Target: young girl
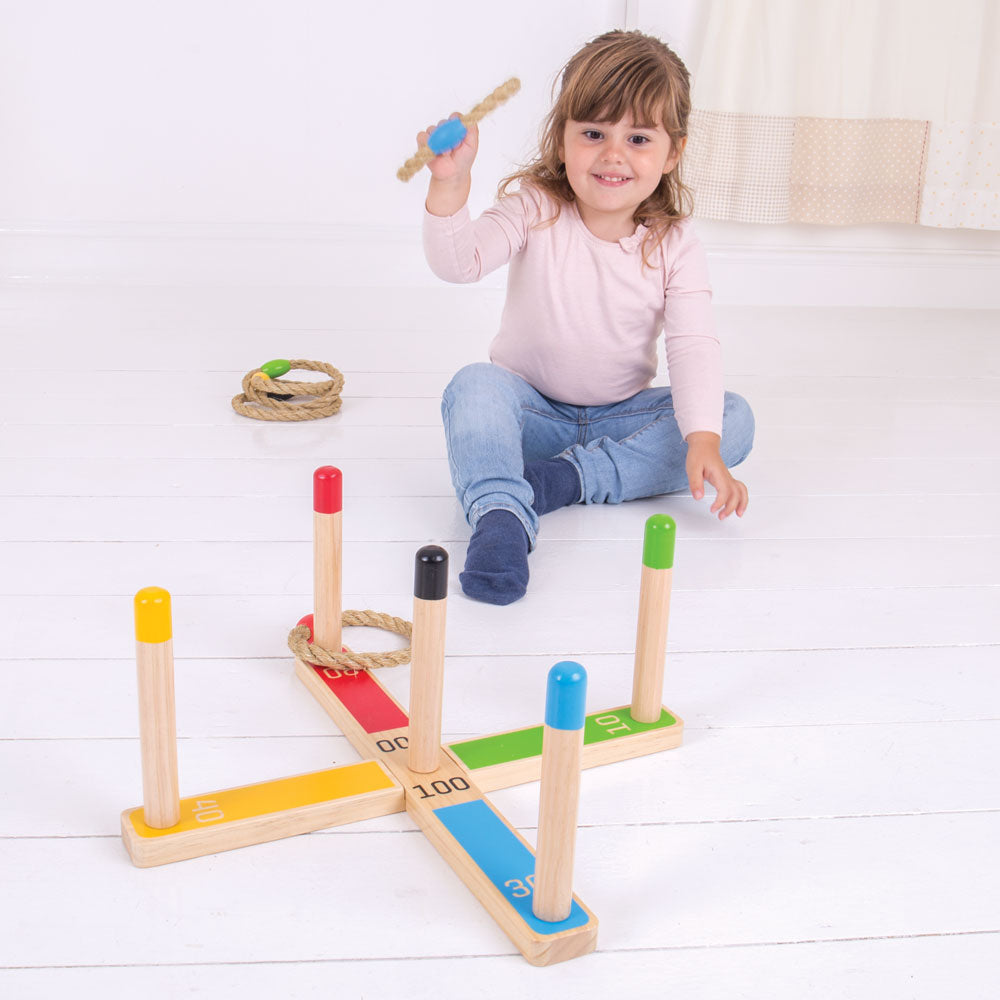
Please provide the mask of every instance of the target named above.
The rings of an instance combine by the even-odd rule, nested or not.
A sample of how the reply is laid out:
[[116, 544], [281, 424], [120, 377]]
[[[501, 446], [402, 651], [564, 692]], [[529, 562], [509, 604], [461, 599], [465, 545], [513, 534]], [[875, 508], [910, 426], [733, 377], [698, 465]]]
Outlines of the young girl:
[[[748, 489], [728, 472], [750, 452], [754, 428], [752, 412], [743, 398], [722, 390], [719, 344], [713, 330], [705, 254], [683, 209], [679, 165], [686, 138], [690, 106], [688, 70], [666, 44], [638, 32], [611, 31], [586, 44], [564, 67], [559, 98], [544, 124], [538, 158], [500, 184], [497, 204], [473, 222], [466, 206], [479, 134], [474, 125], [460, 146], [433, 159], [424, 223], [424, 252], [435, 275], [452, 282], [472, 282], [509, 262], [507, 294], [499, 331], [490, 348], [491, 363], [472, 364], [458, 372], [445, 391], [442, 408], [452, 480], [473, 532], [460, 582], [467, 596], [494, 604], [510, 604], [527, 592], [529, 551], [535, 547], [540, 515], [572, 503], [615, 503], [689, 488], [696, 500], [704, 497], [704, 479], [717, 490], [711, 509], [721, 519], [747, 510]], [[656, 342], [663, 329], [671, 387], [649, 388], [657, 370]], [[433, 127], [417, 136], [424, 145]]]

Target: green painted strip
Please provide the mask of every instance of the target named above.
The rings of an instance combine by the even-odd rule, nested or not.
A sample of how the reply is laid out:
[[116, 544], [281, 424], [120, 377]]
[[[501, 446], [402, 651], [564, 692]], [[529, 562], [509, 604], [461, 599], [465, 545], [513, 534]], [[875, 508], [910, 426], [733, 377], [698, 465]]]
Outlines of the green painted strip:
[[668, 728], [676, 724], [677, 720], [663, 708], [659, 721], [652, 723], [642, 723], [633, 718], [628, 707], [615, 711], [595, 714], [587, 717], [585, 724], [584, 746], [660, 729]]
[[536, 727], [450, 744], [449, 747], [470, 771], [500, 763], [505, 763], [540, 756], [542, 751], [543, 735], [543, 726]]
[[[482, 768], [540, 756], [542, 752], [543, 726], [537, 726], [506, 733], [449, 744], [452, 751], [471, 772]], [[604, 712], [598, 712], [586, 717], [584, 728], [584, 745], [595, 744], [654, 730], [668, 728], [676, 724], [676, 719], [663, 709], [659, 722], [641, 723], [632, 718], [628, 707]]]

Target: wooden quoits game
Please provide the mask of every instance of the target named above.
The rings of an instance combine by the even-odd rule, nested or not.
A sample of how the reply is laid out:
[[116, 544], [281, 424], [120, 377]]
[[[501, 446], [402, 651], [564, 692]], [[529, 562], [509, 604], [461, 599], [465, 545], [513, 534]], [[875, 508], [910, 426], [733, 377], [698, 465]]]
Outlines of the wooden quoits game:
[[[443, 548], [429, 544], [415, 554], [410, 714], [382, 686], [371, 669], [313, 664], [308, 656], [296, 655], [295, 672], [364, 759], [359, 763], [180, 799], [177, 774], [170, 595], [159, 587], [140, 590], [135, 600], [144, 804], [122, 813], [122, 838], [134, 863], [141, 867], [163, 864], [405, 810], [531, 964], [547, 965], [581, 956], [596, 948], [597, 918], [572, 892], [579, 770], [679, 746], [684, 723], [660, 705], [676, 526], [670, 517], [655, 514], [646, 523], [632, 704], [586, 713], [587, 673], [580, 664], [564, 660], [549, 672], [543, 725], [441, 745], [441, 712], [445, 651], [448, 556]], [[339, 622], [352, 623], [341, 607], [342, 480], [339, 470], [326, 465], [314, 477], [314, 612], [303, 619], [317, 645], [341, 646]], [[484, 795], [487, 791], [541, 779], [537, 854]]]

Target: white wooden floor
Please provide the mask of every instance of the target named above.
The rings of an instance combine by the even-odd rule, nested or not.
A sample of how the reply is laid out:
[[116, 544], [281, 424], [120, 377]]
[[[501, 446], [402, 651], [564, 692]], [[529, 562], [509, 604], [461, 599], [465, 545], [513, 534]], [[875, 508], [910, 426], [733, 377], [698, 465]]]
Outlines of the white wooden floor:
[[[5, 367], [2, 394], [0, 769], [0, 993], [5, 997], [264, 997], [673, 996], [695, 1000], [849, 998], [994, 997], [1000, 965], [1000, 697], [997, 678], [1000, 635], [1000, 340], [995, 312], [718, 308], [731, 387], [749, 397], [758, 417], [757, 447], [742, 471], [752, 493], [747, 517], [721, 524], [683, 495], [616, 507], [566, 509], [545, 518], [528, 598], [506, 609], [468, 602], [456, 586], [468, 534], [449, 486], [437, 398], [453, 369], [483, 357], [502, 301], [498, 289], [118, 288], [12, 286], [0, 291]], [[181, 794], [192, 794], [358, 759], [294, 676], [285, 634], [311, 604], [311, 470], [331, 462], [345, 475], [345, 605], [410, 616], [413, 552], [433, 540], [453, 556], [444, 722], [448, 737], [487, 733], [540, 720], [545, 672], [556, 659], [577, 658], [591, 671], [591, 708], [629, 700], [642, 526], [650, 512], [671, 512], [679, 530], [665, 701], [687, 720], [683, 748], [583, 774], [576, 889], [601, 920], [597, 954], [546, 970], [529, 967], [404, 814], [152, 870], [133, 869], [118, 838], [118, 813], [141, 800], [131, 598], [142, 585], [165, 585], [174, 597]], [[274, 356], [326, 359], [346, 372], [345, 406], [337, 418], [289, 426], [248, 421], [228, 407], [243, 372]], [[536, 785], [491, 796], [529, 840], [535, 840]], [[393, 638], [365, 633], [347, 637], [357, 648], [389, 648]], [[382, 676], [405, 701], [409, 669]]]

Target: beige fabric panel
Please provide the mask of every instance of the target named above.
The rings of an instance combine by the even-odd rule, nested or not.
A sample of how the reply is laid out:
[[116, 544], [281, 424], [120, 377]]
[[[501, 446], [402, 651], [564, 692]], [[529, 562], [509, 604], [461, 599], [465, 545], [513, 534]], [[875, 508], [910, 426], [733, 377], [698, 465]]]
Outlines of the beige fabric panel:
[[986, 123], [956, 122], [930, 124], [926, 173], [919, 220], [922, 225], [938, 227], [959, 227], [995, 230], [1000, 228], [1000, 120]]
[[816, 118], [799, 118], [796, 122], [790, 185], [791, 218], [796, 222], [843, 225], [877, 222], [917, 223], [928, 123], [923, 121], [895, 120], [843, 120]]
[[681, 178], [695, 192], [695, 213], [698, 217], [758, 223], [779, 223], [790, 221], [789, 180], [793, 154], [794, 119], [696, 110], [692, 112], [689, 122], [689, 139], [684, 156]]
[[686, 60], [692, 73], [694, 106], [714, 110], [779, 116], [875, 119], [892, 118], [950, 121], [989, 121], [1000, 118], [1000, 63], [995, 54], [1000, 31], [1000, 4], [995, 0], [951, 0], [945, 7], [935, 0], [707, 0], [697, 42]]

